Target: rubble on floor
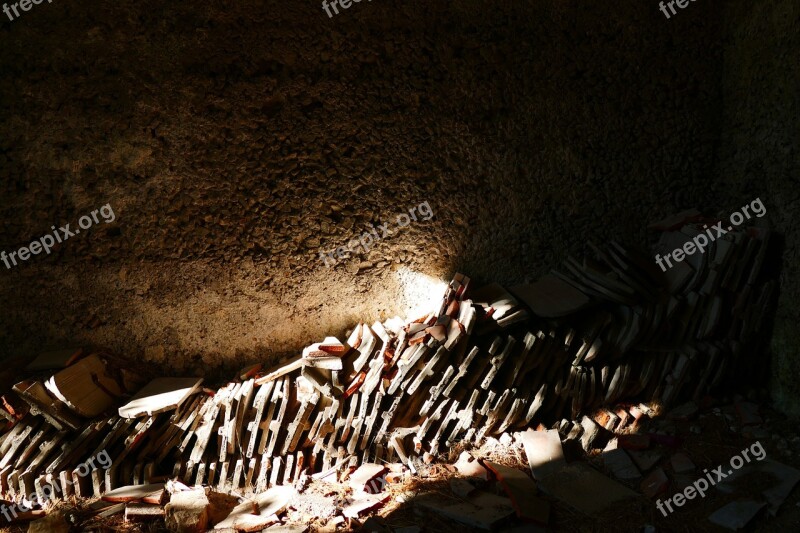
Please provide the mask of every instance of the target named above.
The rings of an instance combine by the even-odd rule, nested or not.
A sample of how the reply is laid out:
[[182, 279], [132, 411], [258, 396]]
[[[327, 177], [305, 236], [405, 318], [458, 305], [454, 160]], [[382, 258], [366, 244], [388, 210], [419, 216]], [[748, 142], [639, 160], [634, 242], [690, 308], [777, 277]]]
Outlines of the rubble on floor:
[[[698, 413], [698, 403], [727, 378], [751, 364], [741, 354], [758, 346], [764, 316], [774, 304], [776, 283], [761, 274], [768, 232], [734, 231], [676, 271], [663, 276], [648, 259], [614, 242], [581, 262], [568, 258], [563, 269], [534, 283], [507, 290], [495, 283], [472, 291], [469, 277], [458, 274], [449, 284], [437, 310], [407, 323], [397, 318], [357, 326], [345, 342], [330, 337], [305, 349], [300, 356], [264, 371], [253, 365], [219, 388], [205, 388], [199, 378], [158, 378], [148, 383], [106, 353], [75, 349], [41, 355], [28, 368], [34, 374], [3, 394], [0, 415], [7, 420], [0, 436], [0, 493], [16, 502], [34, 492], [44, 508], [63, 495], [110, 499], [96, 514], [122, 512], [128, 520], [165, 520], [177, 531], [212, 527], [251, 531], [282, 524], [294, 512], [290, 506], [310, 483], [349, 482], [337, 519], [349, 523], [386, 504], [386, 479], [405, 480], [455, 447], [475, 447], [499, 437], [525, 451], [531, 476], [489, 460], [462, 455], [454, 468], [467, 478], [498, 486], [499, 495], [478, 488], [439, 510], [448, 517], [476, 527], [494, 527], [512, 518], [547, 526], [552, 498], [590, 515], [639, 494], [584, 462], [565, 459], [574, 450], [605, 451], [606, 467], [621, 480], [642, 479], [641, 488], [649, 497], [664, 492], [669, 476], [658, 466], [666, 455], [650, 448], [679, 447], [682, 440], [654, 427], [636, 436], [658, 408], [683, 398], [693, 400], [670, 413], [669, 420], [689, 420]], [[206, 501], [214, 492], [234, 495], [240, 502], [223, 516], [213, 517]], [[734, 411], [748, 431], [757, 431], [761, 420], [757, 407], [740, 401]], [[693, 464], [688, 456], [669, 454], [676, 473], [690, 474]], [[687, 235], [685, 228], [665, 235], [668, 245]], [[203, 495], [191, 487], [208, 487]], [[107, 453], [108, 465], [97, 459]]]

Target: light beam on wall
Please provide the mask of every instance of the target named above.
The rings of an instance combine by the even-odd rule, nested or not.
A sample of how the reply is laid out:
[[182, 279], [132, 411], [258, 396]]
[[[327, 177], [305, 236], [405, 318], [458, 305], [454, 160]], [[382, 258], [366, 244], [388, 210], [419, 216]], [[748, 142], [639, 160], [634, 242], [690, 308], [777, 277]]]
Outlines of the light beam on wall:
[[412, 320], [438, 310], [445, 292], [448, 282], [429, 275], [414, 271], [402, 265], [396, 272], [397, 278], [402, 289], [406, 305], [406, 318]]

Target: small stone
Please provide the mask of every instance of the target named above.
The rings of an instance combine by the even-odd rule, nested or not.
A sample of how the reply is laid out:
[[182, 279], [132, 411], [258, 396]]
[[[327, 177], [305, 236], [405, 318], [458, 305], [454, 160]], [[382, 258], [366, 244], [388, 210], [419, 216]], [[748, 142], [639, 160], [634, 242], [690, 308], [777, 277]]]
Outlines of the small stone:
[[209, 526], [209, 513], [208, 508], [210, 504], [204, 489], [179, 492], [172, 494], [170, 501], [165, 507], [165, 520], [167, 528], [171, 531], [182, 533], [192, 533], [206, 531]]

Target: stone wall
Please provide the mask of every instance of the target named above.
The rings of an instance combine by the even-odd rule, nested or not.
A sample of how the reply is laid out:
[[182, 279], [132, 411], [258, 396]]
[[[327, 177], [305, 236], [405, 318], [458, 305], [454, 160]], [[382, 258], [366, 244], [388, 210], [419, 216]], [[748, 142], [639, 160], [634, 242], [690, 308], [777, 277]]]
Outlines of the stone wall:
[[[3, 355], [29, 355], [46, 346], [91, 343], [189, 373], [279, 356], [328, 334], [339, 334], [358, 320], [405, 314], [457, 269], [480, 280], [514, 283], [541, 276], [569, 254], [581, 255], [588, 241], [618, 240], [646, 245], [646, 223], [691, 206], [729, 208], [720, 198], [729, 184], [718, 178], [722, 103], [722, 44], [721, 1], [698, 2], [668, 21], [653, 2], [467, 1], [362, 2], [330, 20], [315, 2], [164, 3], [153, 0], [129, 3], [106, 1], [45, 3], [0, 28], [0, 216], [2, 249], [10, 250], [109, 202], [117, 217], [71, 238], [48, 256], [39, 255], [10, 270], [0, 269], [0, 349]], [[426, 200], [436, 215], [382, 241], [369, 252], [326, 269], [319, 251], [332, 249]]]

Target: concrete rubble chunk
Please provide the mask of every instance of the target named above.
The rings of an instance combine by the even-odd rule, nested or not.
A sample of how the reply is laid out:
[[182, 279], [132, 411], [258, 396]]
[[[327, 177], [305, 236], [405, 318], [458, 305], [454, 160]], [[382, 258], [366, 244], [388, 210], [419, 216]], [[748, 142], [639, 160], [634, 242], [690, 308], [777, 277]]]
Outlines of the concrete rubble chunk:
[[165, 520], [167, 528], [172, 532], [181, 533], [200, 533], [207, 530], [210, 524], [209, 508], [211, 504], [204, 489], [198, 489], [174, 493], [165, 507]]

